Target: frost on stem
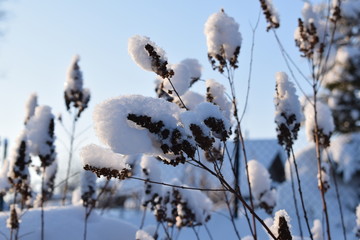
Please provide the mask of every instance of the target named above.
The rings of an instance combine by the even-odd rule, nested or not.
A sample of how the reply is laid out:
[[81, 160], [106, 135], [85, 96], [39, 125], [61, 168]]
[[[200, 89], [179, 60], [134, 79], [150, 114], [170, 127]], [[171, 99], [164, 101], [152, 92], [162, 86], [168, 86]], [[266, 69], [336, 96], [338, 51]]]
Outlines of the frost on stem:
[[173, 70], [167, 68], [167, 64], [168, 64], [166, 56], [165, 51], [157, 46], [154, 42], [151, 41], [149, 37], [136, 35], [128, 39], [128, 51], [130, 55], [137, 65], [145, 70], [154, 72], [163, 78], [171, 78], [174, 74]]
[[25, 108], [25, 117], [24, 124], [26, 125], [30, 118], [34, 115], [35, 111], [35, 109], [38, 105], [37, 99], [37, 95], [36, 93], [32, 93], [29, 97], [26, 103]]
[[217, 13], [212, 14], [208, 19], [205, 24], [204, 32], [206, 36], [207, 41], [208, 53], [208, 57], [211, 64], [214, 70], [218, 70], [220, 73], [223, 73], [225, 68], [229, 65], [233, 68], [237, 68], [238, 58], [240, 51], [242, 40], [241, 35], [239, 31], [239, 24], [235, 22], [234, 18], [230, 17], [221, 8], [221, 11]]
[[277, 239], [278, 240], [292, 240], [292, 237], [290, 229], [291, 229], [290, 220], [290, 218], [285, 210], [280, 210], [275, 213], [273, 224], [270, 228], [272, 232]]
[[96, 203], [96, 183], [97, 175], [92, 172], [88, 171], [84, 171], [82, 172], [81, 181], [81, 197], [83, 204], [84, 207], [94, 207]]
[[289, 81], [287, 74], [283, 72], [278, 72], [276, 75], [276, 93], [274, 98], [275, 108], [275, 122], [277, 126], [276, 130], [278, 139], [280, 145], [284, 146], [288, 153], [297, 137], [303, 117], [301, 110], [301, 106], [293, 83]]
[[318, 187], [321, 191], [322, 190], [321, 187], [325, 188], [323, 190], [325, 193], [330, 187], [330, 167], [328, 163], [326, 162], [322, 162], [321, 165], [321, 180], [320, 178], [320, 174], [317, 174], [318, 182]]
[[260, 0], [262, 11], [263, 9], [263, 15], [264, 13], [267, 23], [268, 21], [267, 31], [269, 31], [271, 29], [275, 29], [279, 27], [280, 26], [279, 17], [276, 11], [273, 6], [272, 1], [273, 0]]
[[83, 88], [83, 75], [78, 63], [79, 63], [80, 59], [77, 54], [73, 59], [71, 64], [69, 67], [67, 74], [67, 78], [65, 83], [64, 92], [64, 97], [67, 110], [70, 110], [71, 106], [78, 109], [77, 117], [80, 117], [81, 113], [86, 109], [90, 100], [90, 90], [86, 88]]
[[313, 235], [313, 239], [316, 240], [323, 240], [323, 233], [321, 221], [319, 219], [315, 219], [313, 223], [313, 228], [312, 226], [311, 232]]
[[334, 124], [332, 115], [330, 110], [328, 106], [318, 100], [316, 103], [317, 119], [318, 131], [316, 134], [315, 120], [315, 112], [313, 103], [306, 103], [304, 111], [305, 117], [305, 121], [306, 133], [308, 141], [312, 141], [315, 142], [316, 136], [318, 134], [319, 142], [320, 146], [327, 148], [330, 144], [330, 138], [334, 130]]
[[262, 164], [255, 160], [248, 161], [248, 171], [251, 188], [253, 196], [260, 207], [264, 209], [267, 213], [271, 214], [276, 204], [276, 191], [273, 189], [271, 189], [271, 182], [270, 175], [267, 170]]
[[10, 162], [8, 175], [8, 180], [12, 186], [13, 190], [21, 194], [23, 203], [25, 203], [29, 201], [31, 197], [30, 177], [28, 168], [31, 162], [31, 160], [27, 143], [27, 138], [26, 133], [24, 130], [19, 136], [16, 142], [15, 148], [13, 150], [10, 158]]
[[16, 230], [19, 229], [20, 221], [18, 216], [20, 211], [16, 205], [17, 204], [11, 204], [10, 207], [10, 215], [6, 222], [7, 226], [6, 224], [7, 228], [8, 228], [12, 230]]
[[122, 180], [127, 177], [131, 176], [131, 170], [129, 165], [125, 161], [125, 156], [115, 153], [108, 149], [103, 148], [94, 144], [85, 146], [81, 149], [80, 154], [83, 164], [85, 170], [90, 171], [96, 174], [99, 178], [102, 176], [106, 177], [109, 181], [112, 178], [117, 178]]
[[54, 141], [55, 143], [54, 128], [55, 128], [54, 121], [54, 116], [51, 112], [51, 108], [47, 106], [39, 106], [35, 109], [35, 113], [26, 126], [30, 145], [31, 154], [39, 156], [41, 163], [42, 168], [50, 166], [55, 160], [56, 156], [55, 148]]

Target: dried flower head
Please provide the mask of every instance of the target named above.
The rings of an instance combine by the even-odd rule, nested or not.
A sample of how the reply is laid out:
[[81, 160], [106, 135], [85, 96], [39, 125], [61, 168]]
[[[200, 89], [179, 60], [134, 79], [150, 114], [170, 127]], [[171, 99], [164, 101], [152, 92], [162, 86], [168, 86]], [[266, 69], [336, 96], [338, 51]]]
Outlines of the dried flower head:
[[7, 228], [12, 229], [10, 230], [15, 230], [19, 229], [20, 221], [18, 216], [20, 211], [16, 205], [17, 204], [11, 204], [10, 207], [10, 215], [8, 219], [7, 220]]
[[293, 144], [294, 140], [296, 140], [303, 116], [301, 112], [301, 106], [293, 83], [289, 81], [287, 74], [279, 71], [276, 75], [276, 93], [274, 98], [275, 108], [275, 122], [277, 126], [277, 133], [279, 144], [284, 146], [287, 151], [291, 151], [290, 150]]
[[279, 17], [272, 4], [272, 0], [260, 0], [262, 11], [263, 9], [263, 15], [264, 13], [267, 23], [268, 21], [267, 31], [269, 31], [271, 29], [275, 29], [279, 27], [280, 25], [279, 21]]
[[78, 63], [79, 63], [80, 59], [78, 55], [75, 55], [73, 60], [68, 70], [67, 77], [65, 84], [64, 95], [65, 103], [67, 110], [70, 110], [71, 106], [78, 109], [77, 117], [80, 117], [81, 113], [86, 109], [90, 100], [90, 90], [86, 88], [83, 88], [83, 75]]
[[209, 60], [214, 70], [217, 70], [221, 73], [223, 73], [225, 68], [230, 67], [234, 68], [234, 69], [238, 67], [238, 54], [239, 56], [242, 40], [241, 35], [239, 31], [239, 24], [235, 22], [234, 18], [228, 16], [223, 9], [220, 12], [212, 14], [208, 19], [205, 25], [204, 33], [205, 33], [207, 39], [208, 55]]
[[285, 210], [280, 210], [275, 213], [273, 225], [270, 228], [277, 240], [292, 240], [292, 237], [290, 229], [291, 229], [290, 220], [290, 218]]

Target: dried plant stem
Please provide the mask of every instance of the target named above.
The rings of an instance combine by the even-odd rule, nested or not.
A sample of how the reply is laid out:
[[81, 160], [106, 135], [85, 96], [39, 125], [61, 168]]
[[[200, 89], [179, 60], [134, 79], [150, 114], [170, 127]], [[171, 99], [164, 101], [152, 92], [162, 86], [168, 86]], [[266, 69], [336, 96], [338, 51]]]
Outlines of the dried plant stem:
[[291, 186], [292, 190], [293, 198], [295, 209], [296, 214], [299, 228], [300, 234], [301, 239], [303, 240], [303, 234], [301, 222], [300, 217], [299, 210], [297, 204], [297, 200], [295, 190], [294, 181], [293, 172], [290, 159], [290, 155], [288, 152], [288, 160], [290, 172], [291, 182]]
[[239, 201], [243, 204], [244, 208], [248, 209], [249, 211], [256, 220], [258, 220], [258, 221], [267, 232], [270, 236], [272, 238], [275, 240], [277, 239], [269, 228], [265, 223], [256, 213], [250, 205], [248, 204], [240, 193], [240, 192], [235, 190], [224, 178], [221, 174], [218, 174], [210, 169], [202, 163], [200, 161], [194, 160], [195, 162], [199, 164], [199, 166], [208, 172], [212, 175], [216, 177], [220, 182], [224, 189], [235, 195], [235, 197], [239, 199]]
[[[10, 240], [12, 240], [14, 238], [16, 240], [18, 239], [18, 235], [19, 229], [11, 229], [10, 232]], [[17, 192], [15, 189], [14, 195], [13, 204], [16, 204]]]
[[[313, 240], [313, 236], [311, 230], [311, 229], [308, 218], [303, 196], [301, 184], [300, 177], [298, 170], [298, 168], [294, 152], [293, 148], [291, 146], [291, 152], [295, 169], [296, 176], [297, 178], [298, 190], [300, 197], [301, 204], [304, 216], [304, 217], [309, 235], [311, 239], [312, 240]], [[291, 169], [291, 166], [290, 167]]]
[[337, 180], [335, 172], [335, 168], [333, 160], [330, 157], [328, 152], [326, 152], [328, 157], [329, 162], [331, 166], [332, 171], [331, 169], [332, 176], [334, 180], [334, 182], [336, 194], [337, 201], [340, 213], [341, 222], [343, 234], [344, 240], [347, 240], [346, 233], [345, 225], [344, 221], [344, 217], [343, 213], [341, 200], [339, 192], [338, 183], [337, 185]]
[[41, 240], [44, 240], [44, 231], [45, 227], [44, 212], [44, 203], [45, 189], [44, 191], [45, 183], [45, 172], [46, 168], [47, 167], [43, 166], [43, 170], [41, 184], [41, 198], [40, 202], [41, 212]]
[[238, 239], [241, 240], [241, 238], [235, 223], [235, 219], [233, 214], [232, 213], [229, 200], [226, 192], [224, 192], [225, 201], [229, 212], [230, 218], [230, 220], [233, 226], [235, 232]]
[[182, 100], [180, 96], [174, 86], [170, 78], [167, 78], [167, 79], [171, 85], [172, 89], [175, 93], [181, 103], [186, 110], [188, 110], [188, 109]]
[[210, 240], [214, 240], [213, 239], [212, 235], [206, 224], [204, 224], [204, 228], [205, 228], [208, 235], [210, 239]]
[[324, 185], [322, 180], [321, 161], [321, 149], [319, 135], [319, 129], [317, 115], [317, 109], [316, 104], [317, 98], [316, 100], [317, 93], [316, 86], [314, 83], [314, 110], [315, 130], [315, 139], [316, 153], [317, 161], [318, 173], [319, 177], [320, 189], [319, 187], [321, 197], [323, 210], [325, 217], [326, 226], [327, 230], [328, 240], [331, 240], [330, 226], [328, 214], [327, 205], [325, 197], [325, 190]]
[[[244, 157], [246, 173], [248, 186], [249, 191], [250, 203], [252, 210], [255, 210], [254, 206], [251, 187], [248, 168], [248, 161], [245, 146], [244, 140], [241, 129], [239, 116], [238, 115], [238, 111], [236, 101], [236, 97], [234, 83], [234, 74], [228, 66], [226, 66], [227, 72], [227, 78], [230, 86], [232, 98], [232, 102], [234, 110], [233, 111], [233, 115], [236, 121], [236, 137], [238, 142], [240, 140], [242, 152]], [[239, 175], [238, 177], [239, 170], [239, 166], [240, 156], [237, 157], [239, 158], [235, 158], [235, 163], [234, 161], [236, 175], [234, 176], [235, 178], [235, 189], [239, 189]], [[252, 215], [253, 229], [253, 236], [255, 240], [257, 240], [255, 215]]]
[[70, 173], [71, 168], [71, 164], [73, 155], [73, 148], [75, 136], [76, 122], [78, 118], [77, 115], [77, 111], [78, 110], [74, 109], [74, 113], [72, 125], [72, 129], [70, 135], [70, 145], [68, 161], [66, 177], [65, 178], [65, 183], [63, 193], [62, 201], [62, 205], [64, 206], [66, 202], [68, 187], [68, 181]]

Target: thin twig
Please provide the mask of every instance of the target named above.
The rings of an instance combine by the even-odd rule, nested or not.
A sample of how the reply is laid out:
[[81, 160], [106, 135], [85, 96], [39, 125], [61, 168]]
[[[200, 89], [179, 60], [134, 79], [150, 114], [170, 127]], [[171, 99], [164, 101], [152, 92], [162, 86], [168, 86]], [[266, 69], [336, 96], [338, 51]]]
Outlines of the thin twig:
[[292, 146], [290, 150], [291, 152], [295, 169], [296, 176], [297, 178], [298, 190], [300, 197], [300, 199], [303, 211], [304, 217], [309, 235], [311, 239], [312, 240], [313, 240], [313, 236], [311, 230], [308, 218], [303, 196], [302, 189], [299, 172], [298, 171], [298, 167], [294, 152]]

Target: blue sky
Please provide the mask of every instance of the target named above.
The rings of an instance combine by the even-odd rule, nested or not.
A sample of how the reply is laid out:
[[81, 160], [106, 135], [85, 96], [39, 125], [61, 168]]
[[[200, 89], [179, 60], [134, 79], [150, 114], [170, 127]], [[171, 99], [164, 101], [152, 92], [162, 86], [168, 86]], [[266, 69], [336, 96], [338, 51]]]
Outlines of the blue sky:
[[[79, 131], [91, 125], [92, 110], [95, 105], [106, 99], [126, 94], [140, 94], [154, 97], [154, 74], [140, 69], [131, 59], [127, 52], [127, 39], [136, 34], [148, 36], [167, 52], [169, 62], [176, 63], [186, 58], [198, 58], [204, 69], [202, 79], [214, 78], [226, 85], [226, 79], [212, 70], [208, 62], [205, 37], [203, 33], [204, 23], [211, 14], [223, 8], [228, 15], [234, 17], [239, 24], [243, 39], [243, 43], [239, 60], [239, 68], [236, 73], [236, 88], [240, 110], [243, 109], [248, 78], [252, 32], [251, 25], [255, 27], [261, 4], [257, 1], [216, 1], [196, 0], [169, 1], [129, 0], [123, 1], [111, 0], [101, 1], [79, 0], [17, 0], [5, 2], [2, 6], [7, 12], [6, 19], [1, 23], [3, 34], [0, 40], [0, 137], [13, 140], [23, 128], [25, 101], [32, 92], [37, 92], [39, 99], [39, 103], [51, 106], [54, 114], [61, 112], [64, 117], [64, 124], [70, 125], [69, 115], [66, 111], [63, 96], [63, 88], [67, 68], [73, 56], [78, 53], [81, 57], [80, 66], [84, 75], [84, 86], [90, 88], [92, 95], [90, 106], [81, 117], [78, 127]], [[242, 125], [244, 130], [250, 138], [276, 138], [275, 132], [273, 99], [275, 83], [274, 76], [277, 71], [287, 70], [272, 32], [266, 32], [266, 23], [262, 14], [256, 36], [253, 71], [248, 109]], [[306, 67], [305, 60], [300, 58], [294, 44], [293, 35], [303, 2], [299, 0], [287, 1], [273, 0], [280, 16], [281, 28], [277, 31], [286, 48], [302, 68]], [[89, 130], [77, 140], [83, 144], [96, 142], [93, 131]], [[61, 142], [69, 142], [61, 128], [57, 127], [59, 149], [63, 149]], [[204, 83], [199, 83], [194, 87], [198, 92], [205, 93]]]

